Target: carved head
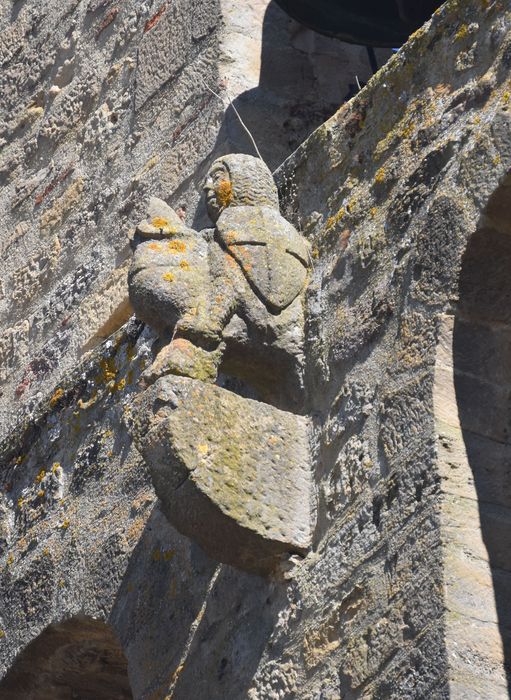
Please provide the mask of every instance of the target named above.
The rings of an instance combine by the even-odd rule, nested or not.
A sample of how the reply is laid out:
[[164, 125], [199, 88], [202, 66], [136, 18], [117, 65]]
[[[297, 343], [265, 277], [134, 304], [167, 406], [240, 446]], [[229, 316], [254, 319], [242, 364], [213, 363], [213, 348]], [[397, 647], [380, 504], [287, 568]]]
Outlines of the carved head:
[[229, 206], [256, 205], [261, 205], [279, 209], [279, 203], [277, 190], [271, 172], [261, 159], [243, 154], [232, 154], [221, 157], [214, 161], [207, 175], [204, 186], [208, 214], [212, 221], [216, 222], [223, 210]]

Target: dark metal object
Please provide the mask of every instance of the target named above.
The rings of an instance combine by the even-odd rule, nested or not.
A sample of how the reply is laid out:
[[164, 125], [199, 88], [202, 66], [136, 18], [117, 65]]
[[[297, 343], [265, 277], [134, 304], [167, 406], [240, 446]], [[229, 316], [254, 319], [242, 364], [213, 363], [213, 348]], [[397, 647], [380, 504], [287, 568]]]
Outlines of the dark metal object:
[[277, 4], [288, 14], [302, 24], [320, 33], [353, 43], [385, 47], [398, 47], [404, 43], [410, 34], [421, 26], [442, 3], [442, 0], [276, 0]]

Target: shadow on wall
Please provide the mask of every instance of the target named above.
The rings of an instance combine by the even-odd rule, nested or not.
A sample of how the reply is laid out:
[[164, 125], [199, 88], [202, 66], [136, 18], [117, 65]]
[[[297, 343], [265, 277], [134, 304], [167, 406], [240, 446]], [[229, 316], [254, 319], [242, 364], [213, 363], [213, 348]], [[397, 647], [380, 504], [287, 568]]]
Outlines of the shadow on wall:
[[74, 697], [83, 700], [131, 700], [132, 694], [128, 678], [126, 659], [110, 625], [103, 622], [82, 616], [77, 616], [62, 623], [48, 626], [21, 654], [1, 684], [0, 695], [4, 700], [18, 700], [22, 698], [38, 700], [67, 700]]
[[511, 369], [511, 221], [511, 174], [490, 200], [478, 231], [471, 239], [463, 260], [460, 282], [460, 301], [454, 327], [453, 344], [454, 379], [458, 412], [466, 452], [472, 472], [477, 495], [482, 535], [491, 569], [499, 629], [507, 665], [508, 688], [511, 688], [509, 661], [511, 657]]
[[175, 700], [220, 700], [245, 697], [281, 611], [287, 600], [283, 586], [212, 561], [195, 545], [175, 531], [156, 507], [149, 518], [131, 557], [107, 622], [84, 616], [75, 616], [59, 624], [51, 624], [24, 649], [0, 684], [0, 697], [4, 700], [63, 700], [130, 700], [134, 698], [171, 697]]
[[[226, 110], [213, 152], [218, 156], [226, 153], [235, 152], [257, 155], [251, 140], [235, 112], [235, 108], [252, 135], [263, 158], [273, 172], [310, 134], [336, 112], [342, 104], [358, 91], [357, 83], [364, 85], [374, 73], [366, 47], [347, 43], [321, 35], [300, 25], [285, 14], [274, 2], [270, 2], [265, 13], [262, 32], [259, 85], [240, 94]], [[387, 49], [376, 49], [377, 66], [383, 65], [393, 52]], [[194, 222], [194, 228], [207, 225], [204, 208], [200, 206]], [[236, 40], [225, 49], [228, 55], [236, 50]], [[255, 56], [246, 60], [260, 60]], [[225, 91], [222, 95], [226, 104]]]
[[109, 619], [115, 629], [128, 660], [128, 671], [135, 697], [171, 697], [175, 700], [220, 700], [245, 697], [281, 610], [287, 600], [283, 586], [259, 577], [241, 572], [212, 560], [196, 545], [180, 535], [169, 524], [156, 506], [132, 554]]

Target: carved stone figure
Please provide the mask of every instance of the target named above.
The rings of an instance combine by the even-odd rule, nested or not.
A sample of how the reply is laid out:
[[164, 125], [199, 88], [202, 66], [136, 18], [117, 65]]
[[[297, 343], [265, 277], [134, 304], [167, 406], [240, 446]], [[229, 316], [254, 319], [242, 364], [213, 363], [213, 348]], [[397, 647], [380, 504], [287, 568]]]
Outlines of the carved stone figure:
[[129, 276], [130, 298], [137, 316], [158, 331], [165, 345], [146, 376], [149, 383], [167, 372], [215, 382], [220, 363], [223, 373], [243, 381], [262, 399], [285, 408], [297, 408], [300, 402], [303, 368], [303, 313], [301, 293], [306, 283], [310, 258], [308, 242], [279, 213], [278, 196], [271, 173], [261, 159], [239, 154], [222, 157], [213, 163], [205, 183], [206, 202], [209, 216], [216, 225], [215, 229], [196, 232], [186, 227], [172, 209], [160, 200], [152, 198], [147, 219], [136, 230], [134, 255]]
[[130, 298], [137, 315], [159, 333], [159, 351], [144, 377], [146, 388], [136, 400], [132, 430], [139, 450], [150, 467], [153, 483], [168, 519], [183, 533], [193, 538], [216, 559], [258, 573], [269, 573], [284, 554], [306, 552], [312, 539], [312, 483], [308, 444], [308, 419], [303, 416], [303, 359], [304, 324], [303, 293], [308, 277], [309, 247], [304, 238], [280, 215], [277, 191], [271, 173], [261, 160], [245, 155], [227, 155], [213, 162], [205, 183], [207, 209], [215, 228], [197, 232], [185, 226], [174, 211], [161, 200], [151, 198], [147, 219], [137, 227], [129, 279]]

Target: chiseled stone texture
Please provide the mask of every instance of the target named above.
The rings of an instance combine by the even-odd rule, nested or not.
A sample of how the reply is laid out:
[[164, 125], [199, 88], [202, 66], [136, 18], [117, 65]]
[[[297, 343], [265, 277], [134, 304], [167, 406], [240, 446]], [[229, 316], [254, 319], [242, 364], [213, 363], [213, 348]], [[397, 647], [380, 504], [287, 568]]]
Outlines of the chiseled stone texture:
[[[455, 308], [463, 252], [482, 225], [481, 213], [511, 168], [510, 104], [511, 16], [506, 3], [495, 0], [449, 0], [369, 84], [366, 89], [315, 132], [278, 171], [286, 205], [284, 215], [303, 230], [313, 245], [314, 272], [308, 295], [307, 346], [309, 411], [315, 427], [319, 520], [312, 552], [279, 582], [250, 575], [208, 559], [196, 545], [173, 531], [160, 511], [141, 457], [132, 447], [121, 417], [136, 391], [136, 375], [150, 359], [148, 332], [133, 324], [99, 350], [47, 399], [46, 407], [11, 436], [6, 448], [1, 507], [1, 668], [9, 669], [17, 653], [49, 624], [78, 614], [101, 619], [113, 626], [126, 657], [131, 687], [135, 698], [288, 700], [477, 698], [506, 697], [501, 646], [489, 578], [507, 583], [509, 560], [497, 549], [499, 568], [484, 563], [490, 541], [473, 532], [458, 546], [462, 526], [476, 515], [467, 470], [453, 468], [457, 454], [438, 455], [443, 441], [455, 452], [461, 443], [436, 436], [433, 395], [439, 328]], [[30, 352], [32, 339], [24, 319], [14, 319], [4, 353]], [[504, 247], [495, 247], [495, 266], [482, 268], [488, 283], [486, 307], [494, 305], [504, 273], [499, 265]], [[502, 414], [498, 423], [481, 420], [480, 435], [502, 443]], [[507, 515], [496, 507], [481, 509], [481, 522], [505, 524]], [[474, 614], [485, 595], [488, 602], [477, 626]], [[437, 373], [436, 397], [450, 388]], [[468, 595], [476, 575], [480, 597]], [[83, 197], [78, 184], [66, 197]], [[40, 51], [33, 70], [49, 55]], [[508, 215], [496, 212], [495, 226]], [[39, 112], [27, 114], [30, 125]], [[492, 232], [485, 241], [496, 244]]]
[[[254, 150], [228, 102], [244, 95], [239, 107], [273, 169], [317, 126], [341, 105], [356, 74], [363, 81], [371, 74], [364, 48], [353, 48], [300, 29], [280, 10], [264, 0], [241, 4], [232, 0], [47, 0], [0, 0], [0, 229], [0, 382], [0, 435], [6, 434], [16, 408], [36, 404], [76, 363], [83, 354], [123, 324], [131, 316], [126, 290], [127, 233], [141, 218], [149, 195], [169, 198], [174, 209], [181, 209], [189, 224], [205, 217], [197, 208], [203, 176], [215, 154]], [[284, 74], [280, 68], [282, 59], [290, 69]]]

